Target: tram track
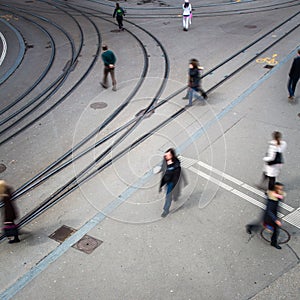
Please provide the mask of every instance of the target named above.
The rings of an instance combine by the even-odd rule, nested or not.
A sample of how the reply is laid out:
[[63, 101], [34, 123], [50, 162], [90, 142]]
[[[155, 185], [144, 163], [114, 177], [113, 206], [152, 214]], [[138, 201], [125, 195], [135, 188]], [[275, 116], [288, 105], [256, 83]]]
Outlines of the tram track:
[[[141, 40], [139, 40], [137, 36], [131, 32], [127, 30], [138, 42], [142, 48], [144, 56], [144, 67], [139, 81], [134, 89], [131, 93], [119, 107], [115, 110], [111, 116], [107, 119], [95, 130], [82, 142], [79, 142], [80, 146], [85, 143], [109, 124], [131, 101], [142, 85], [147, 73], [148, 69], [148, 55], [146, 49], [143, 44]], [[59, 104], [67, 97], [73, 92], [73, 91], [81, 82], [88, 74], [87, 72], [84, 77], [73, 86], [73, 88], [56, 103], [48, 109], [42, 114], [13, 134], [0, 142], [0, 145], [6, 142], [20, 133], [32, 125], [47, 114]], [[71, 149], [68, 153], [70, 156], [76, 148], [77, 150], [77, 145]], [[96, 54], [93, 63], [94, 63], [97, 58], [99, 53]], [[156, 41], [159, 45], [162, 49], [162, 44]], [[113, 23], [112, 21], [106, 20], [107, 21]], [[167, 83], [165, 82], [162, 84], [164, 85]], [[48, 2], [46, 1], [40, 1], [43, 2]], [[166, 53], [163, 54], [166, 56]], [[77, 9], [77, 13], [79, 12]], [[56, 2], [59, 3], [59, 1]]]
[[[29, 116], [37, 109], [43, 104], [47, 102], [59, 89], [64, 83], [66, 81], [80, 54], [84, 43], [83, 34], [82, 30], [77, 20], [73, 16], [69, 15], [74, 21], [77, 25], [80, 33], [80, 43], [77, 51], [75, 54], [74, 44], [71, 37], [69, 35], [63, 28], [41, 16], [34, 15], [26, 11], [26, 13], [30, 15], [45, 21], [56, 27], [64, 33], [70, 43], [72, 51], [72, 58], [71, 56], [69, 67], [59, 76], [45, 89], [37, 96], [30, 101], [17, 112], [19, 113], [29, 107], [50, 91], [51, 92], [34, 107], [32, 108], [25, 114], [0, 132], [0, 135], [4, 133], [13, 127], [17, 125], [20, 121]], [[1, 141], [0, 144], [1, 145], [5, 143], [25, 130], [51, 111], [57, 106], [64, 101], [83, 80], [87, 75], [81, 78], [81, 81], [78, 81], [76, 86], [67, 93], [49, 108], [37, 117], [15, 132]], [[100, 52], [100, 48], [101, 42], [100, 32], [96, 30], [98, 38], [98, 47], [91, 65], [89, 66], [88, 70], [92, 69]], [[10, 119], [16, 116], [14, 115], [9, 117]]]
[[[21, 18], [39, 27], [42, 31], [46, 33], [50, 41], [51, 53], [48, 65], [39, 77], [27, 90], [14, 100], [8, 105], [0, 111], [0, 115], [4, 114], [4, 113], [24, 99], [29, 93], [35, 89], [38, 85], [46, 76], [49, 72], [51, 67], [53, 66], [56, 50], [55, 42], [53, 37], [47, 29], [36, 22], [26, 17], [19, 14], [14, 11], [7, 10], [7, 12], [15, 15], [19, 18]], [[68, 75], [67, 69], [63, 74], [61, 74], [58, 78], [36, 97], [27, 102], [27, 103], [7, 117], [0, 121], [0, 126], [1, 126], [28, 108], [35, 103], [53, 87]], [[59, 30], [65, 35], [69, 42], [72, 50], [72, 55], [70, 61], [71, 61], [69, 69], [70, 69], [80, 54], [82, 48], [83, 42], [81, 36], [81, 40], [80, 47], [75, 55], [75, 47], [73, 42], [71, 38], [65, 30], [61, 27], [51, 21], [34, 14], [28, 13], [31, 16], [39, 19], [39, 20], [47, 22], [49, 24], [51, 24]], [[0, 132], [0, 135], [10, 128], [9, 127]], [[10, 126], [13, 127], [14, 123]]]
[[[300, 6], [299, 1], [297, 0], [290, 0], [288, 1], [281, 1], [280, 3], [268, 4], [261, 5], [256, 1], [252, 1], [253, 7], [234, 9], [232, 9], [232, 6], [238, 6], [249, 5], [249, 1], [243, 2], [229, 2], [213, 3], [197, 5], [198, 4], [193, 4], [193, 17], [207, 17], [226, 16], [244, 14], [250, 14], [262, 12], [270, 12], [275, 11], [279, 9], [283, 9]], [[139, 6], [137, 7], [126, 5], [124, 3], [127, 14], [131, 19], [142, 19], [146, 17], [151, 19], [170, 18], [174, 18], [178, 19], [178, 15], [182, 9], [181, 5], [179, 6], [170, 6], [148, 7]], [[113, 10], [114, 8], [114, 4], [106, 3], [93, 0], [86, 0], [85, 2], [92, 3]], [[43, 10], [38, 7], [31, 5], [32, 11], [43, 12]], [[55, 11], [46, 11], [50, 14], [55, 14]], [[228, 7], [228, 10], [222, 9], [222, 7]], [[211, 9], [204, 12], [202, 10], [206, 9]], [[166, 12], [164, 11], [174, 11], [172, 12]], [[197, 12], [199, 9], [202, 12]], [[144, 11], [147, 15], [143, 14]]]
[[[282, 1], [279, 3], [270, 4], [266, 4], [262, 5], [253, 0], [253, 7], [234, 9], [232, 9], [232, 6], [243, 6], [244, 4], [248, 5], [250, 2], [238, 2], [213, 3], [197, 5], [195, 3], [193, 6], [193, 17], [212, 17], [225, 16], [245, 14], [250, 14], [262, 12], [271, 12], [280, 9], [295, 7], [300, 5], [299, 0], [290, 0], [288, 1]], [[146, 17], [151, 19], [168, 18], [174, 18], [178, 19], [178, 13], [181, 14], [182, 6], [149, 7], [137, 7], [127, 6], [126, 9], [130, 18], [137, 19], [141, 19], [145, 18], [145, 14], [143, 12], [147, 13]], [[93, 3], [112, 8], [113, 10], [114, 6], [108, 3], [100, 3], [94, 0], [87, 0], [87, 2]], [[175, 11], [171, 13], [165, 13], [165, 11]], [[228, 10], [222, 9], [222, 7], [228, 8]], [[199, 10], [202, 12], [197, 12]], [[202, 10], [207, 10], [203, 12]]]
[[[165, 126], [187, 110], [185, 108], [181, 108], [168, 118], [153, 128], [148, 132], [136, 140], [129, 146], [125, 148], [116, 155], [89, 173], [87, 167], [74, 178], [48, 198], [43, 203], [21, 219], [20, 226], [25, 225], [50, 207], [51, 207], [58, 202], [78, 188], [80, 186], [105, 169], [118, 159], [122, 157], [132, 149], [136, 147], [151, 136], [160, 129]], [[256, 55], [246, 61], [245, 63], [235, 70], [225, 78], [217, 83], [207, 91], [209, 93], [238, 73], [246, 67], [258, 57], [278, 43], [299, 27], [299, 23], [275, 41], [260, 51], [256, 53]], [[145, 113], [148, 113], [152, 110], [156, 109], [167, 102], [172, 98], [184, 91], [185, 87], [184, 87], [158, 103], [152, 107], [148, 107]], [[226, 60], [225, 61], [227, 62], [254, 45], [256, 43], [252, 42], [246, 47], [242, 49]], [[90, 166], [94, 166], [102, 160], [111, 149], [108, 149], [99, 156]], [[223, 65], [219, 64], [202, 76], [205, 77], [215, 69]], [[121, 126], [122, 130], [128, 126]], [[269, 34], [275, 30], [273, 28], [269, 33]], [[130, 127], [132, 120], [128, 124]], [[283, 24], [288, 21], [287, 19]]]
[[[130, 94], [120, 106], [98, 127], [80, 142], [74, 146], [51, 165], [47, 167], [41, 172], [36, 176], [26, 183], [19, 188], [14, 195], [13, 199], [17, 198], [15, 195], [19, 196], [27, 191], [33, 187], [31, 185], [28, 189], [29, 184], [32, 184], [36, 179], [41, 177], [54, 167], [58, 165], [62, 161], [73, 154], [75, 151], [81, 147], [97, 134], [103, 130], [106, 126], [116, 118], [119, 114], [130, 102], [134, 97], [142, 85], [148, 71], [149, 60], [147, 51], [141, 40], [133, 33], [127, 30], [139, 43], [143, 51], [144, 61], [144, 65], [142, 73], [140, 78], [136, 86]], [[154, 102], [156, 102], [163, 90], [166, 83], [169, 71], [169, 63], [167, 58], [167, 54], [162, 45], [155, 37], [150, 35], [161, 48], [165, 58], [165, 69], [163, 82], [160, 87], [154, 98]], [[109, 22], [114, 23], [114, 22], [107, 20]], [[21, 189], [23, 192], [20, 194]]]

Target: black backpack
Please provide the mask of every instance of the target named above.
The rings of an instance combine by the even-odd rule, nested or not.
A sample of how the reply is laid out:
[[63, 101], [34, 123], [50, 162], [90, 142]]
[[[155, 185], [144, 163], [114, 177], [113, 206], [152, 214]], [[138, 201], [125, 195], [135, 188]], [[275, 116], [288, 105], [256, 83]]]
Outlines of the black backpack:
[[283, 157], [281, 152], [276, 152], [276, 153], [275, 157], [273, 161], [268, 162], [268, 165], [281, 164], [283, 163]]

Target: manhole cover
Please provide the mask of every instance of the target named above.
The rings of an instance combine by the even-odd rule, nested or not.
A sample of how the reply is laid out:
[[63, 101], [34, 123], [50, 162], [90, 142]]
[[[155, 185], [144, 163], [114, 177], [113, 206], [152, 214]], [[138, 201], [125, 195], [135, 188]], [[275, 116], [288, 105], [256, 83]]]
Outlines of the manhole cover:
[[298, 113], [298, 117], [300, 117], [300, 113]]
[[70, 236], [75, 232], [76, 232], [76, 229], [69, 227], [65, 225], [63, 225], [57, 230], [48, 237], [56, 241], [61, 243], [63, 242]]
[[6, 166], [5, 165], [1, 163], [0, 166], [0, 173], [2, 173], [6, 170]]
[[246, 25], [243, 27], [250, 29], [254, 29], [258, 27], [255, 25]]
[[[288, 231], [286, 230], [281, 227], [277, 230], [279, 230], [278, 237], [278, 244], [283, 244], [287, 243], [290, 239], [290, 235]], [[273, 233], [269, 231], [264, 228], [261, 231], [261, 236], [265, 241], [270, 242], [271, 242], [271, 237]]]
[[91, 108], [96, 109], [102, 109], [106, 107], [107, 107], [107, 103], [103, 102], [94, 102], [96, 103], [92, 103], [90, 106]]
[[73, 248], [77, 249], [83, 252], [88, 254], [92, 253], [95, 249], [103, 243], [103, 241], [99, 240], [87, 235], [86, 235], [81, 239], [77, 242], [77, 243], [73, 245]]
[[[135, 116], [137, 117], [141, 117], [146, 111], [146, 109], [142, 109], [142, 110], [138, 112]], [[155, 111], [153, 110], [152, 110], [149, 112], [145, 115], [144, 114], [144, 118], [148, 118], [151, 117], [152, 113], [153, 115]]]

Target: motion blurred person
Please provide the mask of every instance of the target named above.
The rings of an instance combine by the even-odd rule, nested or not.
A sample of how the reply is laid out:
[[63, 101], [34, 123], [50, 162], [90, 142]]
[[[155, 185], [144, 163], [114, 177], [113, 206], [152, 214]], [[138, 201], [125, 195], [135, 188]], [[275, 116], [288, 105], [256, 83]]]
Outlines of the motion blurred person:
[[190, 3], [189, 4], [189, 0], [185, 0], [185, 2], [182, 6], [183, 10], [183, 29], [184, 31], [188, 31], [188, 28], [190, 24], [191, 26], [192, 11], [192, 7]]
[[298, 49], [296, 58], [294, 58], [289, 74], [288, 88], [289, 96], [288, 98], [291, 100], [295, 100], [295, 96], [294, 96], [297, 83], [300, 77], [300, 49]]
[[103, 45], [102, 48], [103, 52], [101, 55], [104, 65], [104, 72], [103, 79], [101, 83], [102, 87], [106, 89], [107, 87], [108, 89], [107, 78], [108, 74], [110, 73], [112, 81], [113, 86], [112, 90], [114, 91], [118, 90], [116, 88], [115, 69], [116, 57], [113, 52], [114, 51], [108, 50], [108, 45]]
[[124, 30], [123, 25], [123, 18], [125, 15], [125, 13], [122, 7], [120, 7], [119, 3], [116, 3], [116, 6], [113, 14], [113, 18], [117, 17], [116, 18], [119, 28], [119, 30], [122, 31]]
[[[201, 105], [205, 104], [204, 98], [205, 100], [207, 99], [207, 95], [201, 86], [201, 80], [200, 71], [204, 68], [199, 66], [199, 61], [195, 59], [191, 59], [190, 61], [189, 68], [189, 76], [188, 85], [189, 87], [188, 92], [189, 102], [188, 106], [192, 106], [192, 102], [194, 97], [195, 97], [200, 101]], [[199, 93], [199, 91], [201, 93], [201, 97]]]
[[273, 139], [269, 143], [269, 145], [266, 156], [263, 159], [265, 163], [264, 164], [262, 179], [257, 188], [265, 189], [265, 183], [268, 179], [268, 189], [273, 191], [275, 181], [281, 170], [283, 163], [283, 154], [286, 149], [287, 145], [286, 141], [282, 141], [282, 134], [276, 130], [272, 135]]
[[175, 187], [176, 187], [180, 178], [181, 171], [181, 167], [180, 162], [176, 155], [175, 151], [172, 147], [165, 152], [164, 157], [166, 168], [166, 169], [163, 175], [160, 183], [159, 192], [161, 192], [162, 188], [162, 187], [166, 185], [166, 196], [165, 203], [163, 208], [163, 212], [161, 216], [161, 217], [165, 217], [169, 214], [169, 210], [171, 205], [173, 195]]
[[4, 234], [9, 238], [14, 237], [14, 239], [10, 239], [8, 243], [16, 243], [20, 242], [18, 235], [18, 231], [17, 226], [14, 222], [17, 218], [17, 213], [13, 203], [11, 200], [13, 191], [11, 187], [7, 185], [7, 184], [4, 180], [0, 180], [0, 196], [4, 205], [3, 209], [4, 211], [4, 216], [3, 220], [4, 228], [3, 226], [4, 232]]
[[[279, 229], [282, 225], [277, 215], [278, 209], [279, 201], [284, 199], [286, 193], [283, 191], [284, 185], [278, 182], [274, 183], [274, 189], [267, 192], [267, 202], [266, 209], [263, 216], [263, 226], [272, 231], [271, 245], [277, 249], [281, 249], [281, 245], [280, 247], [277, 240], [278, 238], [278, 233]], [[249, 235], [253, 231], [257, 232], [261, 227], [261, 222], [255, 223], [246, 225], [246, 230]]]
[[[181, 191], [183, 187], [187, 186], [188, 183], [187, 180], [186, 176], [183, 169], [181, 168], [180, 176], [178, 182], [175, 186], [172, 192], [172, 199], [175, 203], [176, 202], [181, 194]], [[164, 155], [161, 167], [162, 176], [162, 180], [168, 166]], [[174, 149], [172, 149], [173, 153], [179, 161], [178, 157], [177, 157]]]

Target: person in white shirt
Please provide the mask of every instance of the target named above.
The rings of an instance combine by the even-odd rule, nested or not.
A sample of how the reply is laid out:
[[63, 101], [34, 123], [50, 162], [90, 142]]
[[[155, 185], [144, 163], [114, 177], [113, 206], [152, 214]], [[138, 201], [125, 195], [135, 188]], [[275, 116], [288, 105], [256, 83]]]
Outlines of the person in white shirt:
[[189, 4], [189, 0], [185, 0], [185, 2], [182, 6], [183, 10], [183, 29], [184, 31], [188, 31], [188, 28], [191, 23], [192, 11], [192, 7], [190, 3]]
[[282, 140], [282, 134], [276, 130], [272, 135], [273, 139], [269, 143], [267, 153], [265, 157], [263, 158], [264, 164], [262, 180], [258, 186], [261, 189], [265, 189], [265, 183], [268, 179], [268, 185], [267, 190], [273, 190], [276, 178], [280, 173], [283, 163], [284, 163], [283, 158], [283, 154], [287, 147], [287, 143]]

